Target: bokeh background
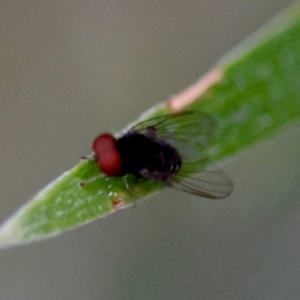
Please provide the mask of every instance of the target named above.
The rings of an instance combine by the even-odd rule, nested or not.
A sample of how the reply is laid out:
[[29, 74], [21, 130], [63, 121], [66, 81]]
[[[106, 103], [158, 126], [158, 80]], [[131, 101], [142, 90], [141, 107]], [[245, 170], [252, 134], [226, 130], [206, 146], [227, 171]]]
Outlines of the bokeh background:
[[[225, 53], [288, 5], [291, 1], [276, 0], [156, 1], [133, 0], [121, 1], [74, 1], [1, 0], [0, 7], [0, 129], [1, 133], [0, 162], [0, 219], [4, 220], [47, 183], [77, 163], [81, 156], [90, 152], [91, 141], [99, 132], [119, 130], [146, 109], [184, 88], [203, 74]], [[142, 202], [134, 209], [126, 209], [53, 239], [19, 248], [10, 249], [0, 253], [0, 300], [73, 299], [127, 299], [131, 300], [176, 299], [300, 299], [300, 252], [299, 185], [300, 175], [299, 160], [300, 132], [293, 126], [272, 139], [251, 149], [226, 162], [223, 169], [234, 182], [235, 190], [231, 197], [223, 201], [209, 201], [169, 190]]]

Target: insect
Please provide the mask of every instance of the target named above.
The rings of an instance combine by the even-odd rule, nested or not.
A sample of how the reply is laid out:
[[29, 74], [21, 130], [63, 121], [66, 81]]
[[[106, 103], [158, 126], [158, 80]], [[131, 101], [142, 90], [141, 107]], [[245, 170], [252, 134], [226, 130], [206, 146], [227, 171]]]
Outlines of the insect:
[[143, 178], [161, 182], [167, 185], [186, 192], [211, 199], [219, 199], [227, 197], [232, 192], [232, 183], [222, 174], [218, 172], [202, 172], [196, 175], [191, 175], [200, 171], [205, 161], [204, 149], [213, 134], [215, 126], [215, 122], [209, 116], [191, 111], [177, 113], [155, 117], [137, 124], [117, 140], [113, 135], [106, 133], [102, 134], [95, 138], [92, 148], [94, 152], [94, 156], [102, 172], [109, 176], [121, 176], [127, 173], [131, 173], [137, 178]]

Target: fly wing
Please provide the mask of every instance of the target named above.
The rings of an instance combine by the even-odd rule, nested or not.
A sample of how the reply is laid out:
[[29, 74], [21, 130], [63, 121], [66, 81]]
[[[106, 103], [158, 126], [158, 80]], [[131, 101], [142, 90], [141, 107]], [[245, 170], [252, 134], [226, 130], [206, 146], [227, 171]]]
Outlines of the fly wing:
[[210, 139], [213, 137], [215, 128], [215, 121], [209, 116], [203, 113], [192, 111], [186, 111], [184, 112], [155, 117], [140, 123], [133, 127], [132, 130], [158, 139], [162, 139], [167, 141], [178, 150], [184, 163], [190, 162], [192, 163], [202, 161], [205, 159], [204, 149], [208, 144]]
[[233, 185], [231, 181], [223, 174], [219, 172], [211, 172], [207, 171], [205, 172], [199, 173], [190, 177], [189, 175], [182, 172], [178, 173], [175, 177], [170, 179], [168, 182], [169, 185], [174, 188], [188, 193], [207, 198], [212, 199], [221, 199], [225, 198], [230, 195], [233, 189]]
[[182, 159], [182, 165], [179, 171], [176, 175], [170, 177], [165, 183], [176, 189], [199, 196], [211, 199], [221, 199], [226, 197], [233, 191], [233, 183], [222, 173], [217, 171], [215, 172], [206, 171], [199, 173], [205, 166], [205, 150], [215, 133], [216, 124], [212, 117], [206, 114], [193, 111], [188, 111], [162, 116], [154, 117], [138, 124], [131, 129], [152, 138], [162, 139], [166, 141], [176, 148], [180, 154]]

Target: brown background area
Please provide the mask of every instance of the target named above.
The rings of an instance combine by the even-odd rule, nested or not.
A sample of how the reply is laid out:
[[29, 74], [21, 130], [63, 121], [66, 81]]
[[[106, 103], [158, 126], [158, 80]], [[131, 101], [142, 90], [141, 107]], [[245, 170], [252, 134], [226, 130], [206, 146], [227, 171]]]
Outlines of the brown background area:
[[[138, 116], [144, 110], [184, 88], [208, 70], [218, 58], [272, 17], [290, 2], [281, 0], [153, 1], [130, 0], [126, 1], [28, 1], [2, 0], [0, 4], [0, 81], [1, 97], [0, 104], [1, 158], [0, 162], [1, 220], [6, 218], [26, 201], [38, 190], [65, 170], [76, 164], [81, 155], [89, 153], [91, 141], [100, 131], [116, 131]], [[131, 300], [156, 299], [299, 299], [300, 254], [299, 215], [299, 131], [291, 130], [242, 154], [226, 164], [225, 171], [235, 184], [235, 193], [228, 200], [213, 202], [169, 190], [141, 203], [134, 209], [124, 210], [54, 239], [0, 253], [0, 299], [6, 300], [65, 299], [127, 299]]]

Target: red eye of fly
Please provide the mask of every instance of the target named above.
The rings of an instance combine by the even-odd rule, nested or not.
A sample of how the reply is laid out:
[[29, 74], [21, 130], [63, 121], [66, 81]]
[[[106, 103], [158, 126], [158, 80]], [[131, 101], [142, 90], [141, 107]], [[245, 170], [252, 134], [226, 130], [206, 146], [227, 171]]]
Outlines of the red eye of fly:
[[116, 146], [116, 139], [112, 135], [108, 134], [102, 134], [94, 140], [92, 148], [95, 154], [96, 159], [100, 168], [102, 172], [109, 176], [121, 176], [121, 171], [122, 163], [121, 156]]
[[93, 143], [92, 148], [95, 153], [96, 157], [97, 157], [106, 152], [112, 149], [116, 149], [116, 139], [110, 134], [104, 133], [95, 138], [94, 142]]

